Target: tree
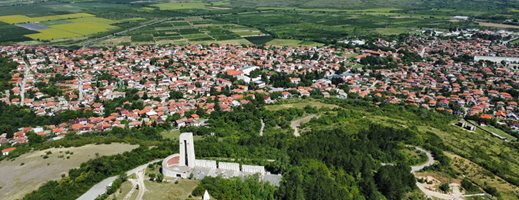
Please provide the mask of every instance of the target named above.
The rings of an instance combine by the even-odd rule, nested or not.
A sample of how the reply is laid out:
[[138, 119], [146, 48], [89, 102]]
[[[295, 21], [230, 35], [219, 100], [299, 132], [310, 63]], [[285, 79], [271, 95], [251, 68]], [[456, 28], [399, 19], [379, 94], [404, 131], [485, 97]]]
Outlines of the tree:
[[442, 183], [439, 187], [440, 190], [446, 193], [447, 192], [451, 189], [450, 188], [448, 184], [446, 183]]
[[26, 133], [27, 139], [28, 137], [29, 142], [34, 143], [36, 144], [41, 143], [45, 141], [42, 136], [38, 135], [34, 132], [32, 131], [30, 131]]

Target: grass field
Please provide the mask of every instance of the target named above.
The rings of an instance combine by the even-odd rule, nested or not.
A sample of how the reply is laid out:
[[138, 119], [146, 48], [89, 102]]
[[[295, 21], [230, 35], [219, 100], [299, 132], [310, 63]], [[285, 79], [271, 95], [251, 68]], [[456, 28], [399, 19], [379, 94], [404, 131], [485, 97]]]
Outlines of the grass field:
[[[510, 135], [502, 130], [499, 129], [493, 126], [489, 125], [484, 125], [486, 126], [479, 126], [477, 127], [487, 131], [494, 133], [498, 135], [506, 138], [510, 141], [514, 141], [518, 139], [511, 135]], [[476, 122], [472, 122], [473, 124], [477, 124]]]
[[107, 199], [110, 200], [123, 200], [125, 196], [129, 193], [132, 187], [132, 185], [129, 181], [125, 181], [121, 186], [114, 194], [110, 195]]
[[290, 39], [275, 39], [266, 43], [266, 45], [278, 46], [282, 46], [297, 47], [302, 46], [315, 47], [322, 46], [323, 44], [315, 42], [309, 41], [305, 41]]
[[33, 31], [14, 25], [2, 22], [0, 22], [0, 42], [17, 42], [21, 41], [30, 40], [31, 39], [23, 35], [35, 33], [37, 32]]
[[332, 109], [334, 108], [338, 108], [338, 106], [331, 104], [322, 103], [322, 102], [315, 100], [305, 100], [301, 101], [290, 101], [279, 103], [281, 104], [268, 105], [265, 107], [267, 110], [274, 111], [292, 108], [302, 109], [307, 106], [315, 107], [319, 109], [324, 108]]
[[79, 37], [83, 37], [112, 30], [118, 28], [112, 25], [115, 21], [94, 17], [86, 17], [88, 18], [83, 18], [68, 20], [67, 23], [60, 24], [50, 25], [47, 29], [39, 30], [39, 33], [32, 34], [26, 35], [35, 40], [47, 40], [66, 39]]
[[206, 4], [197, 2], [192, 2], [190, 3], [169, 3], [153, 4], [152, 6], [159, 8], [161, 10], [181, 10], [200, 9], [206, 9]]
[[[34, 190], [47, 181], [61, 178], [61, 175], [66, 173], [73, 168], [79, 167], [81, 163], [85, 162], [98, 156], [111, 155], [119, 154], [137, 148], [139, 145], [133, 145], [116, 143], [111, 144], [93, 145], [86, 145], [81, 147], [61, 148], [55, 148], [27, 153], [13, 160], [4, 160], [0, 162], [0, 174], [2, 175], [0, 179], [0, 199], [6, 200], [22, 198], [25, 194]], [[43, 157], [46, 155], [48, 158]]]
[[7, 23], [13, 24], [22, 23], [32, 23], [50, 21], [59, 20], [74, 19], [86, 17], [94, 17], [94, 15], [86, 13], [73, 13], [75, 14], [54, 15], [38, 17], [30, 17], [23, 15], [16, 15], [0, 16], [0, 21]]
[[159, 183], [155, 182], [145, 181], [146, 189], [148, 190], [144, 195], [143, 200], [160, 200], [187, 199], [191, 197], [191, 193], [198, 185], [200, 181], [185, 179], [180, 179], [176, 184], [173, 182]]
[[519, 194], [519, 187], [513, 185], [507, 182], [501, 178], [496, 176], [489, 171], [474, 163], [466, 159], [452, 153], [447, 153], [447, 155], [452, 161], [452, 165], [456, 171], [460, 173], [468, 178], [479, 186], [484, 188], [486, 185], [497, 188], [500, 193], [500, 199], [516, 199]]
[[483, 22], [479, 22], [479, 25], [485, 27], [497, 28], [504, 29], [519, 29], [519, 26], [515, 25], [503, 24], [497, 23]]
[[[180, 134], [180, 130], [178, 129], [171, 129], [173, 130], [164, 131], [159, 134], [165, 139], [171, 140], [178, 141]], [[194, 135], [196, 136], [193, 137], [195, 141], [201, 139], [201, 136]]]

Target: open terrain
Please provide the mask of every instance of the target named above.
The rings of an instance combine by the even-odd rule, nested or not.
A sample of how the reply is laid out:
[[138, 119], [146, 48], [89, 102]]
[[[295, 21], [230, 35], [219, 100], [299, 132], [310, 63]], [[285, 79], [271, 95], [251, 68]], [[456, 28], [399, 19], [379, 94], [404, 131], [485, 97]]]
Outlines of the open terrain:
[[152, 182], [147, 180], [144, 182], [148, 191], [144, 195], [144, 200], [176, 200], [187, 199], [191, 197], [191, 193], [198, 185], [199, 181], [186, 179], [185, 180], [181, 180], [163, 183]]
[[100, 156], [119, 154], [137, 148], [137, 145], [133, 145], [118, 143], [94, 145], [87, 145], [79, 147], [63, 148], [55, 148], [31, 152], [23, 155], [13, 160], [4, 160], [0, 162], [0, 174], [2, 174], [0, 181], [0, 199], [17, 199], [22, 198], [25, 194], [34, 190], [47, 181], [61, 178], [62, 174], [66, 174], [70, 169], [78, 167], [82, 163]]

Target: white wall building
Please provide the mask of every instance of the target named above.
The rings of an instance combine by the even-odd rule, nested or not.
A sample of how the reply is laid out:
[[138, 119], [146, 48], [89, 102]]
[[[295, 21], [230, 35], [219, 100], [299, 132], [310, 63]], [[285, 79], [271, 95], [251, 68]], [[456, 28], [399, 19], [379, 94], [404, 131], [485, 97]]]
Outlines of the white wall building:
[[225, 170], [240, 171], [240, 165], [237, 163], [223, 162], [219, 162], [218, 164], [218, 168], [221, 169]]

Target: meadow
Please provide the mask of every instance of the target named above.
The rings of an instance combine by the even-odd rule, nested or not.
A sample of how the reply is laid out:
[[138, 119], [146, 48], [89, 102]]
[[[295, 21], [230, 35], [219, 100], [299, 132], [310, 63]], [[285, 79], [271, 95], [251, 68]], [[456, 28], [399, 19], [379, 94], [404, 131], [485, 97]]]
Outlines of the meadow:
[[59, 39], [69, 39], [74, 38], [83, 37], [113, 30], [119, 28], [110, 24], [115, 24], [116, 21], [101, 18], [93, 17], [86, 17], [84, 18], [80, 18], [68, 20], [61, 24], [50, 25], [47, 29], [39, 30], [39, 33], [29, 34], [27, 36], [35, 40], [39, 40], [48, 41]]
[[61, 148], [54, 148], [27, 153], [13, 160], [3, 160], [0, 164], [0, 172], [2, 175], [2, 179], [0, 179], [0, 199], [17, 199], [22, 198], [25, 194], [34, 190], [47, 181], [61, 178], [61, 175], [67, 173], [70, 169], [78, 167], [82, 163], [100, 156], [113, 155], [129, 151], [138, 147], [138, 145], [134, 145], [118, 143], [95, 145], [92, 144], [79, 147]]
[[154, 4], [151, 6], [159, 8], [161, 10], [180, 10], [199, 9], [206, 9], [206, 4], [198, 2], [193, 2], [189, 3], [168, 3]]
[[94, 15], [86, 13], [75, 13], [73, 14], [55, 15], [36, 17], [30, 17], [23, 15], [14, 15], [0, 16], [0, 21], [11, 24], [26, 23], [35, 23], [49, 21], [58, 20], [73, 19], [87, 17], [94, 17]]

